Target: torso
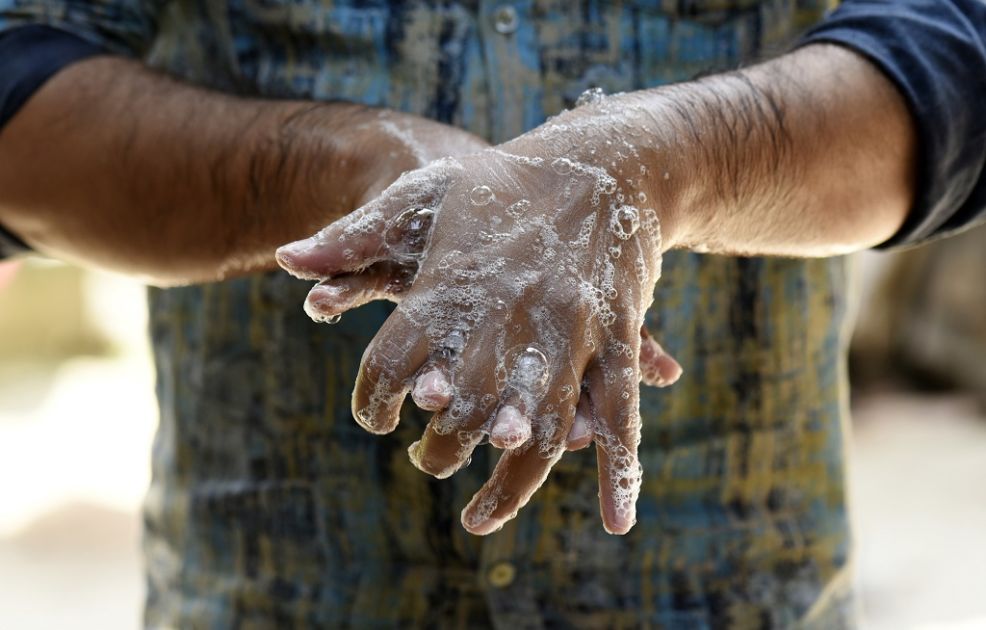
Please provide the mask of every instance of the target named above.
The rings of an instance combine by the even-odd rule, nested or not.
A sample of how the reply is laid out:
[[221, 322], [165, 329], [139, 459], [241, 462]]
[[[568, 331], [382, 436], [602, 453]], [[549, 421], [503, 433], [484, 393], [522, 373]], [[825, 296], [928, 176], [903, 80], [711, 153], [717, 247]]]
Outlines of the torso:
[[[842, 261], [729, 258], [670, 252], [647, 323], [686, 371], [675, 387], [642, 391], [644, 483], [637, 526], [626, 538], [609, 537], [598, 522], [594, 457], [589, 450], [566, 455], [530, 505], [502, 531], [481, 540], [463, 532], [457, 515], [489, 470], [491, 455], [481, 448], [470, 467], [446, 481], [432, 481], [411, 467], [404, 450], [424, 424], [410, 411], [395, 434], [381, 438], [363, 433], [350, 417], [348, 400], [360, 355], [389, 308], [370, 304], [333, 327], [311, 323], [300, 310], [308, 285], [278, 273], [200, 286], [151, 292], [152, 331], [157, 359], [162, 415], [148, 505], [149, 623], [182, 626], [192, 618], [216, 625], [288, 623], [363, 627], [383, 624], [461, 626], [696, 627], [851, 626], [852, 620], [845, 574], [849, 550], [843, 475], [845, 269]], [[820, 17], [825, 3], [641, 0], [634, 2], [317, 2], [313, 0], [232, 0], [228, 3], [187, 0], [169, 3], [150, 61], [193, 81], [243, 94], [350, 100], [408, 111], [470, 129], [496, 142], [517, 136], [573, 102], [584, 89], [599, 86], [610, 92], [635, 90], [734, 65], [789, 42], [801, 27]]]

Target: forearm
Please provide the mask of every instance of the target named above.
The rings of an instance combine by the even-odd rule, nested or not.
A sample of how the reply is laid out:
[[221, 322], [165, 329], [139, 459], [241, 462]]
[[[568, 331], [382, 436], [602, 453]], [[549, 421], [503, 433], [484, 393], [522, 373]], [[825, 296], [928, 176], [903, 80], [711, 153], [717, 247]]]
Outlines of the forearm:
[[812, 45], [763, 64], [732, 73], [607, 99], [605, 114], [590, 108], [577, 125], [598, 128], [607, 140], [628, 138], [637, 156], [629, 160], [626, 148], [613, 163], [620, 176], [634, 182], [661, 214], [664, 247], [684, 247], [717, 253], [751, 255], [827, 256], [865, 248], [886, 240], [899, 228], [911, 205], [914, 193], [915, 133], [909, 112], [893, 85], [869, 62], [847, 50], [831, 45]]
[[364, 171], [356, 158], [351, 129], [370, 114], [367, 109], [351, 104], [261, 101], [234, 97], [186, 85], [145, 69], [136, 62], [107, 57], [88, 60], [66, 68], [42, 87], [0, 134], [0, 221], [34, 247], [48, 254], [148, 276], [162, 283], [188, 282], [273, 266], [273, 247], [317, 229], [355, 207]]

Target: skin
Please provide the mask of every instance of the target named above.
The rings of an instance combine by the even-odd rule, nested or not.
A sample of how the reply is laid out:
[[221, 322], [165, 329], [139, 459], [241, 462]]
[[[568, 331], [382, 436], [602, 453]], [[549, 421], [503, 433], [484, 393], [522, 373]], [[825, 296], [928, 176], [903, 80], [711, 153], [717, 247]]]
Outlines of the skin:
[[[303, 237], [374, 199], [402, 174], [444, 157], [470, 155], [489, 147], [484, 140], [461, 130], [415, 116], [341, 102], [275, 101], [238, 97], [182, 83], [131, 60], [99, 56], [68, 66], [43, 85], [0, 132], [0, 222], [38, 251], [53, 257], [127, 273], [163, 286], [215, 280], [275, 268], [274, 250], [279, 244]], [[671, 383], [682, 370], [655, 342], [642, 372], [663, 384]], [[449, 404], [447, 387], [434, 380], [418, 393], [424, 407], [439, 410]], [[380, 288], [365, 281], [354, 287], [362, 302], [377, 298], [400, 299], [390, 276]], [[576, 434], [572, 447], [588, 444], [585, 432]]]
[[[182, 284], [273, 268], [273, 247], [371, 206], [396, 216], [407, 207], [398, 190], [389, 186], [402, 172], [422, 167], [445, 155], [462, 156], [464, 168], [445, 180], [451, 190], [468, 193], [478, 175], [515, 169], [529, 200], [546, 202], [547, 177], [504, 162], [502, 152], [531, 157], [566, 155], [608, 171], [629, 194], [644, 193], [660, 217], [659, 237], [635, 238], [653, 264], [668, 247], [686, 247], [729, 254], [826, 256], [864, 248], [885, 240], [900, 226], [912, 201], [915, 152], [914, 124], [894, 87], [865, 60], [834, 46], [811, 46], [743, 72], [623, 96], [573, 110], [553, 120], [554, 132], [526, 134], [492, 152], [473, 135], [415, 117], [347, 104], [246, 99], [188, 86], [123, 59], [95, 58], [67, 67], [41, 88], [0, 133], [0, 223], [48, 255], [143, 276], [156, 284]], [[623, 446], [633, 464], [639, 437], [636, 383], [668, 384], [680, 375], [680, 367], [640, 330], [641, 314], [660, 272], [650, 263], [642, 281], [624, 272], [618, 292], [633, 304], [615, 313], [615, 332], [598, 332], [631, 348], [617, 372], [628, 377], [607, 381], [613, 359], [574, 342], [594, 320], [565, 308], [579, 302], [555, 295], [549, 305], [569, 328], [565, 349], [549, 348], [552, 364], [563, 360], [570, 368], [549, 382], [536, 400], [517, 391], [486, 405], [508, 424], [494, 440], [508, 448], [491, 480], [463, 512], [465, 526], [478, 535], [493, 531], [525, 504], [563, 451], [596, 442], [601, 474], [601, 512], [608, 531], [624, 534], [633, 524], [632, 505], [621, 511], [607, 484], [611, 457]], [[325, 280], [309, 297], [309, 312], [322, 319], [372, 299], [399, 299], [425, 293], [443, 280], [435, 270], [379, 258], [371, 243], [318, 239], [281, 249], [280, 263], [297, 275]], [[394, 427], [394, 402], [416, 386], [423, 367], [434, 373], [414, 396], [439, 417], [456, 400], [439, 379], [455, 377], [458, 389], [491, 390], [483, 371], [453, 373], [454, 362], [435, 357], [424, 332], [399, 317], [387, 322], [365, 355], [353, 405], [362, 410], [379, 382], [372, 372], [387, 348], [414, 347], [407, 356], [396, 356], [406, 374], [378, 415], [360, 418], [366, 427], [380, 432]], [[411, 451], [416, 465], [433, 474], [450, 474], [468, 454], [434, 430]], [[507, 428], [519, 419], [535, 416], [547, 400], [565, 401], [549, 434], [550, 457], [532, 456], [531, 440]], [[497, 355], [481, 327], [462, 349], [478, 367]], [[535, 291], [512, 302], [513, 311], [532, 311], [564, 276], [543, 275], [541, 297]], [[606, 140], [631, 134], [638, 153], [631, 159], [607, 153]], [[579, 190], [556, 220], [587, 214], [589, 190]], [[457, 239], [456, 222], [438, 218], [433, 229], [451, 242]], [[520, 326], [518, 343], [539, 342], [537, 325]], [[509, 259], [528, 264], [531, 248], [519, 246]], [[492, 514], [479, 509], [489, 496], [497, 500]]]
[[[479, 431], [490, 431], [492, 443], [506, 449], [492, 476], [463, 511], [463, 525], [476, 535], [496, 531], [529, 500], [564, 450], [595, 441], [600, 470], [600, 508], [606, 530], [620, 535], [633, 527], [640, 422], [637, 387], [641, 357], [666, 356], [637, 332], [659, 276], [660, 254], [674, 247], [724, 254], [811, 257], [837, 255], [873, 246], [891, 237], [904, 221], [914, 196], [916, 141], [913, 120], [895, 87], [865, 59], [834, 45], [811, 45], [761, 65], [692, 82], [613, 97], [569, 111], [518, 139], [452, 163], [432, 165], [398, 182], [370, 204], [311, 238], [280, 248], [278, 260], [292, 274], [321, 281], [308, 298], [309, 311], [330, 318], [373, 298], [399, 295], [403, 301], [364, 354], [352, 407], [366, 429], [381, 433], [394, 429], [403, 397], [413, 389], [422, 407], [437, 412], [422, 439], [409, 450], [413, 463], [426, 472], [443, 478], [467, 461]], [[530, 201], [527, 223], [543, 222], [562, 234], [591, 215], [614, 216], [615, 197], [648, 199], [661, 229], [637, 231], [627, 244], [641, 262], [632, 274], [623, 255], [613, 262], [619, 297], [612, 301], [613, 321], [604, 325], [569, 288], [597, 271], [609, 235], [602, 220], [589, 232], [590, 252], [578, 258], [565, 251], [560, 265], [544, 265], [545, 250], [536, 234], [502, 218], [516, 198]], [[393, 246], [377, 233], [355, 234], [346, 227], [372, 215], [385, 226], [416, 205], [435, 210], [427, 247], [415, 260], [393, 256]], [[546, 348], [547, 390], [528, 397], [523, 387], [502, 386], [491, 374], [490, 361], [514, 345]], [[504, 305], [450, 344], [447, 322], [420, 314], [443, 314], [462, 307], [453, 296], [456, 270], [480, 270], [470, 286]], [[607, 172], [618, 184], [599, 203], [579, 177], [559, 181], [547, 167], [560, 157]], [[498, 257], [511, 262], [510, 272], [525, 272], [530, 289], [518, 293], [497, 273], [482, 274], [483, 264]], [[468, 219], [443, 210], [467, 208], [476, 186], [491, 184], [497, 198], [470, 210]], [[677, 378], [676, 363], [656, 369], [655, 383]], [[449, 427], [458, 396], [471, 400], [469, 410]], [[481, 235], [507, 229], [512, 224], [510, 238], [485, 245]], [[522, 441], [518, 417], [527, 418], [539, 436]], [[552, 330], [526, 315], [540, 310], [551, 314]], [[449, 268], [439, 267], [451, 254], [464, 254]], [[453, 248], [464, 241], [476, 245], [465, 254]], [[438, 374], [455, 384], [454, 392], [442, 386]], [[581, 342], [585, 336], [598, 341], [593, 347]], [[584, 391], [577, 405], [570, 392]]]
[[304, 236], [373, 199], [402, 173], [445, 156], [469, 154], [489, 146], [484, 140], [461, 130], [407, 114], [344, 103], [321, 103], [240, 98], [184, 84], [127, 59], [99, 57], [72, 64], [47, 82], [0, 132], [0, 222], [37, 250], [55, 257], [141, 276], [157, 285], [170, 285], [212, 280], [276, 267], [272, 253], [279, 244]]

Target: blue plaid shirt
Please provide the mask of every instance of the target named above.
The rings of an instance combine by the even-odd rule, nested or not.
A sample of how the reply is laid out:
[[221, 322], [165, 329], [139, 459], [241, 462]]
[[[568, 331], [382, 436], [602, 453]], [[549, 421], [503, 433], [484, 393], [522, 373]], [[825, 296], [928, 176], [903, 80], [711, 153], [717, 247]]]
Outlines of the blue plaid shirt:
[[[426, 421], [410, 408], [395, 435], [367, 435], [351, 420], [348, 400], [362, 350], [390, 311], [373, 303], [332, 328], [310, 322], [299, 308], [309, 286], [279, 273], [149, 293], [161, 415], [145, 512], [148, 589], [146, 624], [155, 627], [332, 627], [667, 628], [853, 627], [843, 463], [846, 390], [844, 362], [846, 298], [844, 261], [732, 258], [669, 253], [648, 323], [687, 371], [675, 388], [642, 391], [644, 480], [636, 528], [624, 538], [606, 535], [599, 522], [594, 452], [567, 454], [529, 506], [500, 532], [480, 539], [461, 530], [457, 513], [491, 470], [491, 453], [480, 448], [468, 469], [442, 482], [414, 471], [404, 451]], [[573, 102], [588, 87], [628, 91], [680, 80], [785, 47], [824, 12], [824, 2], [785, 0], [523, 0], [495, 2], [276, 0], [0, 0], [0, 29], [38, 23], [53, 25], [117, 53], [132, 56], [197, 84], [246, 95], [348, 100], [407, 111], [463, 127], [497, 142], [517, 136]]]

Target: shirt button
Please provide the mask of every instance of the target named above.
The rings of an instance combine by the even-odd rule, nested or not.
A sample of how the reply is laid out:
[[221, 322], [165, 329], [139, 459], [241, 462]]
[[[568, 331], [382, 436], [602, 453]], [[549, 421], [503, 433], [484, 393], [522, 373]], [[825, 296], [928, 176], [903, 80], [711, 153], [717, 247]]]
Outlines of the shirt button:
[[487, 575], [488, 580], [491, 585], [497, 588], [504, 588], [508, 586], [514, 581], [516, 574], [516, 570], [514, 566], [508, 562], [499, 562], [490, 569]]
[[502, 5], [493, 13], [493, 21], [495, 30], [500, 34], [507, 35], [514, 33], [517, 29], [519, 20], [516, 9], [512, 6], [506, 5]]

